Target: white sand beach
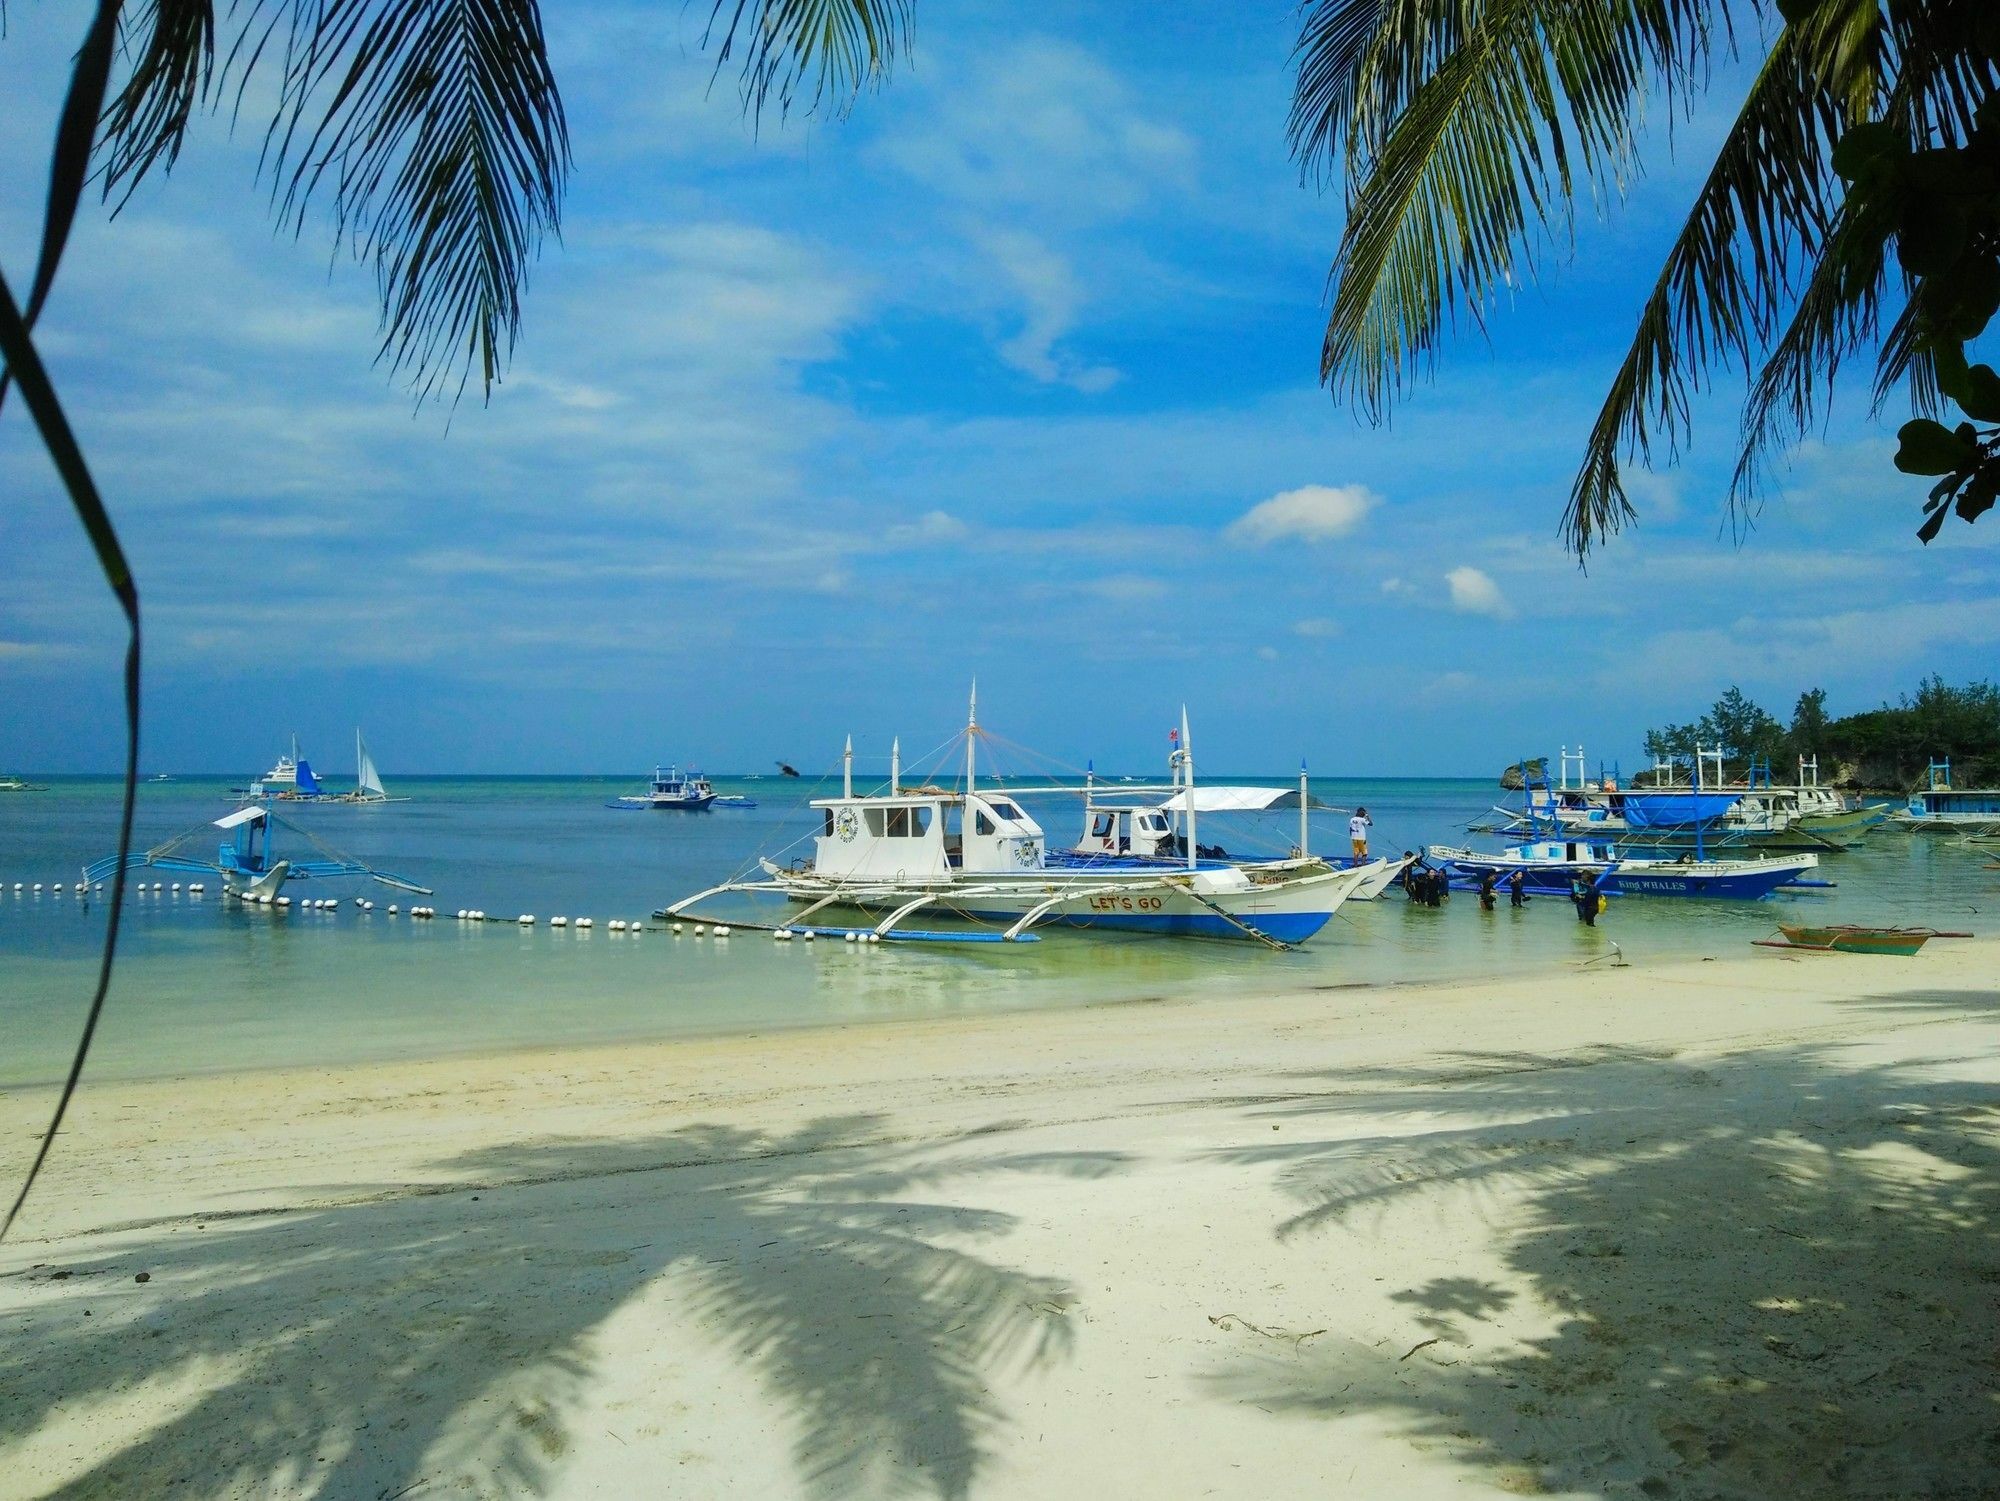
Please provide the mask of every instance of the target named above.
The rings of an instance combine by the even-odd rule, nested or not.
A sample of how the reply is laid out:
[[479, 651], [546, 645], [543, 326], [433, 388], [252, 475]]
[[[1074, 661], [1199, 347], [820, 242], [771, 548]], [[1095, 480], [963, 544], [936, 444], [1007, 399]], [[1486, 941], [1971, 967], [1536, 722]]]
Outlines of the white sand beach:
[[[0, 1496], [609, 1497], [1969, 1497], [2000, 1490], [2000, 942], [1936, 942], [1914, 960], [1808, 955], [1574, 971], [1531, 979], [1153, 1003], [653, 1045], [87, 1086], [0, 1269]], [[50, 1097], [39, 1089], [0, 1097], [8, 1182], [24, 1164]]]

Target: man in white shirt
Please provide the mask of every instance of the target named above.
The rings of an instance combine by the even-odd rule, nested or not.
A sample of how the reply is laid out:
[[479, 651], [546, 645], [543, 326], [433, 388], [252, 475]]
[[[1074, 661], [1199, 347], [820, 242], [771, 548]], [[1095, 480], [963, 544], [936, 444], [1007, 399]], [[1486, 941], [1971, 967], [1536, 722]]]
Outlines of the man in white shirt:
[[1373, 822], [1364, 806], [1356, 810], [1349, 822], [1349, 830], [1353, 857], [1358, 861], [1367, 859], [1369, 832]]

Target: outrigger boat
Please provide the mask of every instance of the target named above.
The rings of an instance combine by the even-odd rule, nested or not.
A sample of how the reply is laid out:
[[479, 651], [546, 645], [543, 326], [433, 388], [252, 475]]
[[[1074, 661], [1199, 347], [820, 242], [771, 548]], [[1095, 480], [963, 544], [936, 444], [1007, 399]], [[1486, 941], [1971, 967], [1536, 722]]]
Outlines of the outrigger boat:
[[[260, 806], [248, 806], [186, 832], [152, 849], [126, 855], [125, 869], [155, 868], [201, 875], [219, 875], [225, 894], [258, 903], [272, 902], [288, 879], [364, 878], [417, 894], [430, 894], [430, 890], [396, 874], [380, 871], [330, 848], [306, 831]], [[279, 858], [272, 846], [271, 826], [282, 825], [318, 853], [319, 858]], [[212, 829], [224, 831], [229, 837], [218, 845], [213, 859], [201, 859], [188, 848]], [[110, 879], [120, 867], [116, 855], [93, 863], [84, 870], [85, 879], [94, 884]]]
[[1929, 762], [1924, 787], [1910, 795], [1904, 809], [1892, 816], [1892, 823], [1911, 832], [1949, 831], [1976, 837], [2000, 832], [2000, 789], [1970, 789], [1953, 787], [1951, 760], [1946, 758]]
[[0, 776], [0, 792], [20, 792], [48, 790], [45, 785], [28, 783], [15, 776]]
[[1651, 853], [1688, 851], [1703, 839], [1765, 851], [1836, 850], [1852, 847], [1890, 815], [1888, 805], [1851, 806], [1843, 793], [1819, 784], [1817, 757], [1799, 757], [1797, 783], [1778, 784], [1766, 759], [1753, 761], [1740, 781], [1726, 782], [1722, 749], [1697, 749], [1691, 776], [1670, 763], [1656, 763], [1651, 787], [1621, 787], [1616, 775], [1587, 776], [1583, 749], [1561, 748], [1557, 783], [1522, 763], [1524, 808], [1494, 808], [1501, 821], [1485, 826], [1493, 831], [1539, 833], [1548, 828], [1589, 838], [1611, 838], [1627, 848]]
[[621, 810], [704, 811], [718, 800], [711, 783], [697, 771], [691, 769], [684, 775], [676, 766], [656, 767], [649, 791], [644, 794], [622, 796], [606, 806]]
[[1842, 925], [1817, 926], [1778, 924], [1783, 940], [1752, 940], [1758, 946], [1819, 951], [1904, 956], [1914, 956], [1930, 938], [1970, 937], [1969, 933], [1951, 932], [1927, 928], [1876, 927]]
[[[1180, 826], [1191, 803], [1197, 816], [1299, 812], [1297, 837], [1286, 859], [1295, 862], [1309, 857], [1311, 810], [1338, 811], [1312, 797], [1303, 763], [1297, 787], [1180, 785], [1177, 758], [1170, 761], [1172, 780], [1167, 787], [1127, 786], [1105, 787], [1087, 768], [1082, 837], [1069, 851], [1051, 851], [1052, 862], [1095, 861], [1108, 857], [1170, 866], [1185, 863], [1188, 841]], [[1370, 874], [1347, 898], [1358, 901], [1375, 900], [1399, 879], [1415, 857], [1365, 860], [1320, 856], [1317, 862], [1329, 869], [1366, 868]], [[1240, 858], [1215, 845], [1197, 850], [1200, 856], [1249, 868], [1284, 863], [1276, 858]]]
[[1490, 873], [1503, 885], [1517, 872], [1525, 873], [1525, 889], [1537, 895], [1569, 894], [1578, 875], [1610, 894], [1753, 900], [1765, 898], [1786, 887], [1829, 884], [1809, 880], [1819, 861], [1815, 854], [1729, 859], [1701, 858], [1691, 855], [1668, 858], [1624, 855], [1608, 842], [1568, 837], [1523, 843], [1499, 852], [1488, 853], [1441, 845], [1428, 846], [1428, 859], [1465, 881], [1473, 882]]
[[[780, 895], [802, 910], [775, 927], [781, 934], [815, 932], [907, 941], [1031, 941], [1042, 924], [1169, 935], [1246, 939], [1285, 949], [1312, 938], [1376, 869], [1335, 870], [1309, 857], [1254, 864], [1202, 857], [1196, 837], [1200, 801], [1191, 799], [1184, 811], [1185, 855], [1171, 861], [1127, 851], [1085, 855], [1049, 851], [1046, 833], [1009, 791], [980, 789], [977, 782], [976, 691], [966, 731], [963, 790], [902, 786], [899, 746], [893, 753], [887, 792], [855, 794], [851, 738], [845, 750], [842, 795], [812, 800], [823, 818], [812, 859], [785, 866], [761, 859], [763, 879], [725, 882], [678, 901], [654, 914], [670, 921], [725, 893]], [[813, 916], [830, 907], [885, 914], [865, 930], [812, 927]], [[924, 911], [997, 926], [984, 930], [932, 930], [908, 925]], [[1184, 717], [1176, 758], [1178, 784], [1192, 790], [1195, 780]]]

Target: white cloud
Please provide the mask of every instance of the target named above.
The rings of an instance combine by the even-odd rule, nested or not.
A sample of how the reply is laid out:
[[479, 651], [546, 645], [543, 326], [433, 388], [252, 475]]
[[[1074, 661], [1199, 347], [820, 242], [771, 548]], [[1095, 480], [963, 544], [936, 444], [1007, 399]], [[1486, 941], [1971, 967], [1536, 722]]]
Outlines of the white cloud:
[[1417, 593], [1415, 586], [1399, 576], [1384, 579], [1381, 584], [1381, 592], [1388, 596], [1399, 596]]
[[1681, 516], [1683, 509], [1679, 481], [1672, 476], [1660, 475], [1642, 468], [1621, 470], [1620, 479], [1629, 496], [1643, 516], [1664, 520], [1672, 520]]
[[1121, 374], [1115, 367], [1089, 364], [1057, 346], [1073, 328], [1084, 297], [1069, 263], [1032, 235], [1013, 231], [991, 232], [981, 237], [984, 247], [1021, 296], [1026, 318], [1019, 332], [997, 345], [1003, 362], [1043, 384], [1063, 384], [1086, 394], [1100, 393], [1119, 382]]
[[1338, 486], [1309, 485], [1277, 494], [1255, 506], [1227, 528], [1227, 534], [1236, 540], [1265, 545], [1291, 536], [1310, 542], [1333, 540], [1351, 533], [1380, 501], [1374, 493], [1361, 485]]
[[1342, 634], [1343, 628], [1339, 621], [1324, 617], [1315, 617], [1294, 621], [1292, 628], [1294, 634], [1311, 639], [1322, 639], [1331, 638]]
[[1280, 654], [1274, 646], [1264, 645], [1258, 648], [1256, 654], [1259, 659], [1268, 662], [1273, 662], [1280, 659]]
[[1461, 566], [1449, 571], [1445, 576], [1454, 608], [1463, 613], [1484, 615], [1499, 619], [1510, 618], [1515, 612], [1491, 576], [1474, 567]]
[[903, 523], [890, 527], [886, 535], [888, 542], [894, 546], [919, 546], [960, 540], [968, 534], [969, 528], [962, 520], [940, 509], [934, 509], [922, 514], [914, 523]]
[[1100, 598], [1113, 603], [1134, 604], [1155, 600], [1165, 595], [1168, 586], [1159, 579], [1137, 574], [1117, 574], [1090, 581], [1082, 586], [1086, 591]]

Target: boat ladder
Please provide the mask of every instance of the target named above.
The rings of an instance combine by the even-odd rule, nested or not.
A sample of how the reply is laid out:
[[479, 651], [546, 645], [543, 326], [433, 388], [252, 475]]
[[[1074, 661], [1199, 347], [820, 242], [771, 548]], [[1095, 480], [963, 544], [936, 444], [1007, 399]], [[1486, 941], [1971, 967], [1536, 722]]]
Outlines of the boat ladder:
[[1277, 951], [1288, 952], [1293, 950], [1294, 945], [1278, 939], [1246, 922], [1194, 889], [1192, 879], [1183, 882], [1175, 881], [1170, 883], [1185, 893], [1190, 899], [1206, 908], [1249, 937]]

